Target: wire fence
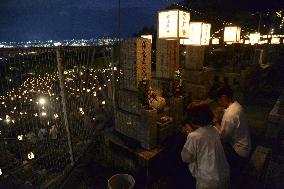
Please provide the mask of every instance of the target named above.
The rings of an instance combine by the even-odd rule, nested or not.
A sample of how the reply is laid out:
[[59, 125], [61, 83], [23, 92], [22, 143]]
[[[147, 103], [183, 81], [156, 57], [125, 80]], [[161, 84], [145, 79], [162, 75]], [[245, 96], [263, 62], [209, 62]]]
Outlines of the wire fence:
[[113, 112], [112, 103], [114, 84], [120, 72], [116, 69], [110, 66], [111, 58], [111, 47], [74, 47], [19, 49], [0, 49], [0, 188], [51, 188], [55, 186], [56, 181], [64, 175], [77, 161], [100, 130], [112, 125]]

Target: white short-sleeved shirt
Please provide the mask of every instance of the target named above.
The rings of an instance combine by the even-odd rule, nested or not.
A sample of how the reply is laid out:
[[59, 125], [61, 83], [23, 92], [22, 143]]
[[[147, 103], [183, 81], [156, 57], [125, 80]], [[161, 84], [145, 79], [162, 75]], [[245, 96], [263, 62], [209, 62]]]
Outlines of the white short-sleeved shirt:
[[224, 114], [222, 120], [220, 132], [221, 133], [221, 137], [229, 142], [232, 146], [238, 155], [242, 157], [248, 157], [250, 153], [251, 149], [251, 140], [249, 132], [247, 120], [242, 107], [239, 103], [235, 101], [235, 102], [230, 105], [226, 110], [225, 108]]
[[188, 164], [190, 170], [192, 174], [197, 180], [197, 184], [198, 188], [219, 188], [221, 184], [224, 188], [224, 184], [228, 184], [229, 176], [229, 166], [227, 162], [218, 131], [212, 126], [205, 126], [207, 127], [202, 127], [192, 132], [188, 135], [186, 143], [185, 143], [183, 151], [186, 149], [188, 153], [186, 158], [182, 157], [184, 159], [190, 158], [193, 161]]

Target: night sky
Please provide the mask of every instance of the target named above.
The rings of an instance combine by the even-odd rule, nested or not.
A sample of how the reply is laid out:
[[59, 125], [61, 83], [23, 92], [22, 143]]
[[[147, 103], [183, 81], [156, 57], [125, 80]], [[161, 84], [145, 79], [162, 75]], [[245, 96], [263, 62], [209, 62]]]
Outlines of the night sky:
[[[116, 36], [118, 29], [118, 0], [0, 0], [0, 41], [16, 41], [39, 40], [47, 40], [51, 39], [55, 40], [70, 39], [74, 38], [79, 39], [83, 38], [86, 39], [103, 36]], [[174, 2], [180, 2], [173, 0], [121, 0], [121, 33], [122, 37], [127, 37], [140, 30], [145, 26], [151, 26], [156, 24], [157, 15], [157, 11], [162, 9]], [[254, 5], [255, 0], [251, 1], [247, 0], [244, 4], [238, 3], [238, 6], [247, 7], [255, 7], [260, 5]], [[273, 6], [277, 5], [282, 6], [284, 1], [273, 0], [265, 2], [274, 2]], [[192, 0], [193, 3], [203, 2], [207, 0]], [[259, 3], [263, 7], [267, 8], [267, 4]], [[213, 2], [220, 2], [223, 0], [217, 0]], [[258, 2], [263, 2], [263, 0], [259, 0]], [[236, 0], [232, 5], [236, 4]], [[227, 0], [227, 2], [233, 0]], [[282, 1], [282, 3], [277, 3]]]

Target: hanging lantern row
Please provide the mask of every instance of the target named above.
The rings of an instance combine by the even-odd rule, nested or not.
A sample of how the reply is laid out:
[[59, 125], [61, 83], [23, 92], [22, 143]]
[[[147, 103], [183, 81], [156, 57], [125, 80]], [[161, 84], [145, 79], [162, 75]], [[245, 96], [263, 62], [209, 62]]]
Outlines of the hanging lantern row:
[[180, 40], [180, 44], [185, 45], [201, 46], [205, 45], [209, 45], [210, 40], [210, 36], [211, 24], [200, 22], [190, 22], [189, 33], [189, 38], [187, 39], [182, 39]]
[[[217, 37], [211, 38], [210, 36], [211, 24], [200, 22], [190, 22], [190, 13], [186, 11], [175, 9], [177, 10], [170, 10], [162, 11], [158, 13], [158, 38], [162, 39], [173, 40], [179, 40], [181, 45], [202, 46], [210, 44], [210, 40], [212, 45], [217, 45], [221, 43], [220, 36], [218, 39]], [[231, 25], [224, 28], [223, 42], [227, 44], [232, 44], [236, 43], [253, 45], [258, 44], [265, 44], [269, 43], [268, 39], [270, 39], [270, 44], [281, 44], [281, 38], [284, 38], [284, 35], [263, 35], [262, 37], [260, 33], [251, 33], [243, 38], [241, 38], [241, 27]], [[152, 40], [152, 35], [142, 35], [141, 37], [147, 38]]]

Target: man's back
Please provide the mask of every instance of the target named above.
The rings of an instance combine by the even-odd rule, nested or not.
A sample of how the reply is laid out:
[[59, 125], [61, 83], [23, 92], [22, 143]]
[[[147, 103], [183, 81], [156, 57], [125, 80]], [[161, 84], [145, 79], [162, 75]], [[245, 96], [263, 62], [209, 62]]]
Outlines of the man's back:
[[225, 111], [223, 117], [221, 125], [221, 137], [226, 141], [230, 143], [238, 155], [242, 157], [247, 157], [249, 154], [251, 150], [251, 141], [248, 126], [247, 120], [242, 107], [239, 103], [235, 101], [235, 102], [230, 105]]
[[187, 141], [184, 147], [190, 152], [196, 154], [196, 161], [189, 164], [189, 168], [193, 176], [197, 178], [197, 181], [199, 181], [199, 186], [200, 184], [211, 185], [214, 189], [213, 185], [225, 181], [229, 178], [229, 168], [222, 146], [219, 137], [219, 135], [215, 128], [211, 126], [205, 126], [207, 127], [202, 127], [189, 134]]

